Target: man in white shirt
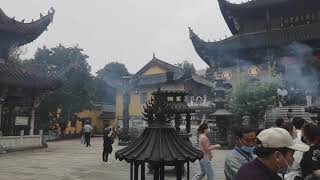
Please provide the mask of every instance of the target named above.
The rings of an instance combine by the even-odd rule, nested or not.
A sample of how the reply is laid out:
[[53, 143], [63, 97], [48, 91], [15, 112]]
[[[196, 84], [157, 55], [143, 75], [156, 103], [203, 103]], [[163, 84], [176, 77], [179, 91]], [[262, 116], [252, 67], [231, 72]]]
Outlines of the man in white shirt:
[[91, 134], [93, 129], [92, 126], [91, 126], [89, 121], [88, 120], [83, 128], [84, 135], [85, 139], [86, 147], [91, 146], [90, 142]]
[[[293, 180], [298, 179], [295, 177], [300, 177], [302, 178], [301, 168], [300, 166], [300, 162], [303, 156], [303, 152], [297, 151], [295, 151], [294, 156], [293, 154], [294, 160], [291, 170], [284, 176], [284, 180]], [[302, 144], [307, 145], [301, 141], [302, 133], [302, 127], [304, 126], [305, 122], [305, 120], [304, 119], [299, 117], [295, 117], [292, 122], [293, 125], [296, 133], [296, 137], [294, 140], [295, 143]]]

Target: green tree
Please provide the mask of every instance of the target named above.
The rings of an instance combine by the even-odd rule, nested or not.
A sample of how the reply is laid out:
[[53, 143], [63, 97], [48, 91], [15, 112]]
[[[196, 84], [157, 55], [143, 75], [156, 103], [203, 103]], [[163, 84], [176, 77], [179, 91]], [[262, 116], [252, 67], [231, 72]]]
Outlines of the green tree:
[[115, 104], [116, 98], [116, 91], [115, 86], [117, 86], [113, 84], [119, 84], [120, 81], [123, 76], [127, 76], [130, 75], [130, 74], [124, 64], [117, 62], [112, 62], [107, 64], [101, 69], [97, 72], [97, 77], [95, 78], [96, 96], [96, 101], [103, 102], [105, 102]]
[[102, 69], [97, 72], [97, 77], [99, 78], [113, 80], [120, 80], [122, 76], [126, 76], [130, 74], [129, 73], [127, 69], [124, 64], [116, 62], [112, 62], [107, 64]]
[[193, 73], [196, 73], [196, 70], [193, 64], [194, 63], [187, 62], [189, 61], [184, 60], [183, 62], [175, 64], [175, 66], [176, 66], [185, 70], [189, 70]]
[[239, 118], [245, 116], [249, 116], [252, 124], [257, 126], [257, 122], [263, 120], [263, 117], [267, 109], [275, 105], [277, 100], [276, 96], [277, 94], [277, 89], [279, 86], [279, 80], [273, 80], [269, 82], [258, 81], [252, 82], [247, 81], [240, 83], [239, 87], [234, 88], [228, 95], [228, 106], [233, 113]]
[[[47, 125], [49, 121], [58, 123], [63, 133], [65, 129], [68, 121], [75, 113], [85, 109], [91, 108], [91, 103], [94, 98], [95, 93], [95, 89], [93, 81], [93, 77], [90, 73], [91, 69], [87, 61], [88, 56], [82, 52], [84, 50], [77, 46], [67, 47], [61, 45], [49, 49], [46, 47], [38, 48], [33, 59], [23, 61], [25, 66], [39, 73], [52, 77], [57, 77], [61, 79], [62, 83], [61, 87], [56, 90], [51, 94], [45, 97], [39, 108], [43, 125]], [[58, 106], [61, 111], [58, 115], [57, 112]]]

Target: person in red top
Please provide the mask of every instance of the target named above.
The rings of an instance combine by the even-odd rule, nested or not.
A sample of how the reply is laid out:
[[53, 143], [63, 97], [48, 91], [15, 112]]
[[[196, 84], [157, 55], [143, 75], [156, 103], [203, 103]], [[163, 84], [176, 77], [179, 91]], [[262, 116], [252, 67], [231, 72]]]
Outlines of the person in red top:
[[210, 145], [208, 137], [209, 132], [209, 128], [207, 124], [205, 123], [204, 123], [199, 126], [198, 131], [200, 133], [199, 138], [199, 148], [203, 153], [203, 157], [200, 161], [200, 172], [194, 176], [192, 180], [200, 180], [204, 178], [206, 175], [208, 180], [213, 180], [214, 175], [213, 170], [211, 163], [212, 156], [211, 152], [213, 149], [217, 149], [221, 147], [219, 144], [215, 145]]

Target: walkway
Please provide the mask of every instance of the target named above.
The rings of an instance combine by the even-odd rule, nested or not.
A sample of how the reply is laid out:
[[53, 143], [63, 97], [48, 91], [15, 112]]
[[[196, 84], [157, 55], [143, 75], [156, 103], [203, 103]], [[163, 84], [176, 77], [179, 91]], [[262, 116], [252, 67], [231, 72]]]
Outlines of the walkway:
[[[87, 148], [80, 145], [80, 140], [71, 140], [51, 142], [48, 143], [49, 147], [48, 149], [35, 150], [31, 151], [18, 152], [0, 155], [0, 179], [3, 180], [83, 180], [125, 180], [129, 179], [129, 164], [114, 159], [114, 151], [110, 158], [112, 163], [109, 165], [101, 161], [102, 145], [102, 138], [92, 138], [92, 147]], [[224, 179], [223, 170], [223, 163], [226, 151], [214, 151], [215, 156], [214, 163], [216, 180], [220, 180]], [[191, 175], [193, 176], [198, 169], [198, 162], [191, 165]], [[120, 149], [122, 147], [114, 146], [114, 150]], [[151, 175], [147, 175], [147, 179], [152, 179]], [[168, 179], [176, 179], [174, 178], [165, 178]]]

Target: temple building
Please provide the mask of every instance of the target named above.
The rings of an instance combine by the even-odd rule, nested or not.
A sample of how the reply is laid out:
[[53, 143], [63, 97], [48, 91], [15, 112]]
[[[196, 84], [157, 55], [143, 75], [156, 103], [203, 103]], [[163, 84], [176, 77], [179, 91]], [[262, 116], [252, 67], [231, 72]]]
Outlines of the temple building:
[[243, 80], [270, 78], [273, 69], [281, 68], [283, 73], [283, 78], [287, 81], [293, 81], [288, 72], [299, 72], [304, 64], [311, 64], [317, 61], [319, 57], [320, 37], [319, 29], [320, 27], [320, 2], [312, 0], [254, 0], [239, 4], [235, 4], [224, 0], [218, 0], [221, 12], [232, 34], [232, 36], [219, 41], [203, 41], [190, 27], [190, 37], [196, 51], [203, 61], [213, 68], [223, 68], [223, 76], [234, 85]]
[[[211, 92], [214, 85], [213, 83], [189, 71], [167, 63], [155, 57], [155, 54], [151, 60], [135, 74], [130, 77], [131, 81], [128, 95], [128, 105], [127, 109], [129, 118], [129, 127], [146, 127], [145, 121], [142, 120], [144, 107], [147, 101], [151, 99], [152, 93], [160, 89], [163, 91], [182, 91], [187, 93], [185, 100], [189, 107], [195, 111], [195, 115], [193, 112], [192, 120], [201, 122], [201, 120], [212, 113], [213, 106], [212, 101], [212, 97], [210, 97]], [[124, 90], [118, 87], [116, 98], [116, 120], [119, 126], [123, 126], [124, 112]]]
[[[320, 25], [320, 2], [312, 0], [252, 0], [238, 4], [232, 3], [226, 0], [217, 0], [224, 19], [233, 36], [222, 39], [210, 41], [204, 41], [189, 27], [190, 38], [195, 49], [200, 58], [210, 66], [219, 76], [213, 77], [218, 81], [222, 79], [231, 84], [233, 88], [245, 81], [259, 81], [270, 80], [275, 77], [279, 77], [284, 85], [295, 94], [302, 94], [303, 100], [307, 88], [317, 91], [319, 85], [318, 71], [312, 69], [319, 61], [320, 35], [319, 31]], [[260, 127], [272, 126], [275, 119], [269, 117], [278, 117], [285, 118], [285, 114], [280, 114], [289, 108], [295, 109], [293, 115], [301, 117], [310, 117], [303, 111], [305, 104], [294, 105], [296, 106], [273, 108], [267, 116], [266, 121], [258, 123]], [[221, 116], [213, 116], [213, 120], [217, 122], [218, 131], [217, 142], [224, 141], [230, 145], [230, 134], [228, 131], [233, 123], [228, 117], [221, 121]], [[319, 92], [314, 92], [314, 96], [319, 96]], [[219, 91], [218, 86], [214, 90]], [[217, 121], [220, 117], [220, 123]]]
[[33, 41], [39, 37], [47, 28], [52, 21], [55, 12], [53, 8], [51, 8], [46, 15], [40, 14], [40, 19], [26, 23], [24, 19], [21, 22], [9, 17], [0, 9], [0, 130], [4, 136], [13, 135], [21, 135], [21, 130], [24, 130], [24, 134], [28, 135], [28, 134], [32, 135], [40, 131], [40, 120], [38, 117], [37, 108], [40, 103], [42, 97], [45, 93], [49, 92], [59, 86], [60, 82], [59, 78], [47, 77], [36, 72], [25, 68], [10, 58], [11, 53], [17, 48]]

